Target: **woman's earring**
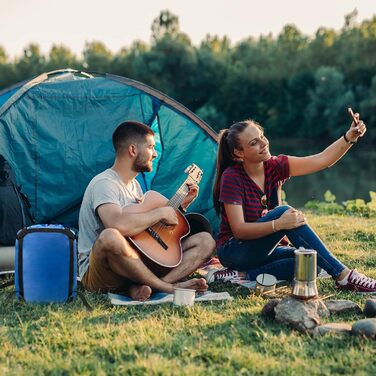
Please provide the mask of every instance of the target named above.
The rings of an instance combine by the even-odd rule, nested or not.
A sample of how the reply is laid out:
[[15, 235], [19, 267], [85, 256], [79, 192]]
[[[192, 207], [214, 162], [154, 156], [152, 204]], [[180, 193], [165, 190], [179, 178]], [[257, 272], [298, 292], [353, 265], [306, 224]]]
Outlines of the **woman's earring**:
[[234, 154], [233, 155], [233, 160], [236, 162], [243, 162], [244, 161], [243, 158], [239, 157]]
[[233, 159], [235, 162], [243, 162], [243, 158], [241, 158], [234, 156]]

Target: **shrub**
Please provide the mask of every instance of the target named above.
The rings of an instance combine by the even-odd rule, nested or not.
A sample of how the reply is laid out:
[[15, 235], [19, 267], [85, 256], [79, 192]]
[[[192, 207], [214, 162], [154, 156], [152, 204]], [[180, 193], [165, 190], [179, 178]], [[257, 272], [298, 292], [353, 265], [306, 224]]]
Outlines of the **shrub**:
[[332, 194], [331, 190], [327, 190], [324, 195], [324, 201], [312, 200], [307, 202], [304, 207], [311, 210], [316, 211], [323, 214], [338, 214], [357, 215], [367, 217], [376, 217], [376, 192], [369, 191], [371, 200], [367, 203], [362, 199], [358, 199], [348, 200], [340, 204], [335, 202], [336, 196]]

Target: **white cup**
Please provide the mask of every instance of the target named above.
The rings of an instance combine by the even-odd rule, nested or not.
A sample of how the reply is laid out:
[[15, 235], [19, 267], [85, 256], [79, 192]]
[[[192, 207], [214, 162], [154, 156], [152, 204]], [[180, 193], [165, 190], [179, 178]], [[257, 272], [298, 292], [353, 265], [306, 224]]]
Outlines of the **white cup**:
[[259, 274], [256, 278], [256, 293], [257, 295], [261, 295], [264, 293], [270, 292], [275, 290], [277, 280], [276, 279], [274, 275], [264, 273], [263, 274]]
[[193, 306], [194, 304], [196, 291], [192, 289], [176, 288], [174, 288], [174, 296], [173, 303], [178, 306]]

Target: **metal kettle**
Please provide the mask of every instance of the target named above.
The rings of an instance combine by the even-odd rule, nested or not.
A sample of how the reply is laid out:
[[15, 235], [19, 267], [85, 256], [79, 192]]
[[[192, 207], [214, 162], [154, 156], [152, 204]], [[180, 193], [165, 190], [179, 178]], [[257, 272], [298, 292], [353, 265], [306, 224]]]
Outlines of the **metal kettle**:
[[316, 297], [318, 293], [316, 282], [317, 270], [317, 251], [310, 249], [305, 249], [301, 247], [295, 251], [294, 278], [292, 292], [293, 296], [300, 299], [308, 299]]

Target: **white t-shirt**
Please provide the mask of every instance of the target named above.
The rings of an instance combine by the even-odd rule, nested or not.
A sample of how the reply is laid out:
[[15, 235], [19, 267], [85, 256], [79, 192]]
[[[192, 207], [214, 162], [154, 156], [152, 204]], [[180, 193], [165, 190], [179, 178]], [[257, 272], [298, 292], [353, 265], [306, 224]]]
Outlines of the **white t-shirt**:
[[97, 209], [100, 205], [109, 203], [119, 205], [121, 208], [130, 203], [138, 202], [142, 196], [142, 190], [136, 178], [130, 184], [125, 184], [114, 170], [108, 169], [93, 178], [86, 189], [81, 206], [79, 216], [78, 254], [79, 268], [79, 274], [81, 279], [89, 267], [89, 255], [92, 247], [96, 239], [104, 228], [104, 226], [97, 213]]

